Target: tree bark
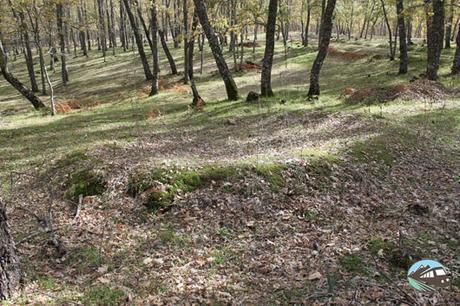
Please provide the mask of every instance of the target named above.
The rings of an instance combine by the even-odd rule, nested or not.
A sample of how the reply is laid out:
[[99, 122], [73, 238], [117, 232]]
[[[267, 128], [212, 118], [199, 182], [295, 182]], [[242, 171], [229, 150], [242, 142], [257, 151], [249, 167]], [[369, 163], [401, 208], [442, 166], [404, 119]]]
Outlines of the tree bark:
[[173, 57], [170, 51], [165, 38], [165, 33], [162, 31], [164, 30], [159, 30], [159, 32], [158, 32], [162, 46], [162, 47], [167, 58], [169, 63], [172, 75], [176, 75], [178, 74], [176, 65]]
[[309, 37], [308, 37], [310, 29], [311, 17], [311, 5], [310, 0], [307, 0], [307, 17], [304, 32], [303, 46], [308, 46], [309, 41]]
[[238, 89], [225, 60], [222, 53], [218, 40], [215, 34], [214, 30], [211, 25], [207, 14], [206, 7], [203, 0], [194, 0], [196, 11], [197, 14], [203, 29], [205, 33], [212, 51], [215, 61], [225, 85], [227, 94], [229, 100], [234, 101], [239, 99]]
[[188, 9], [187, 0], [182, 0], [183, 2], [183, 27], [184, 27], [183, 31], [184, 51], [184, 84], [188, 84], [189, 77], [189, 73], [188, 68], [189, 70], [189, 65], [188, 61], [189, 59], [188, 50], [189, 46], [188, 39]]
[[399, 74], [406, 74], [408, 70], [408, 52], [406, 35], [406, 31], [404, 13], [404, 5], [403, 0], [397, 0], [396, 9], [397, 10], [399, 33], [399, 37], [400, 47], [399, 45], [400, 53], [400, 61]]
[[427, 23], [427, 66], [426, 75], [429, 80], [438, 80], [438, 72], [440, 64], [440, 60], [441, 52], [443, 46], [444, 18], [444, 0], [433, 0], [425, 4], [426, 15]]
[[319, 77], [322, 66], [327, 55], [331, 36], [333, 23], [333, 15], [336, 3], [336, 0], [328, 0], [323, 16], [320, 28], [320, 40], [318, 53], [316, 58], [313, 64], [310, 75], [310, 86], [308, 94], [309, 98], [320, 95]]
[[453, 63], [452, 70], [452, 74], [456, 75], [460, 75], [460, 27], [458, 27], [458, 31], [456, 39], [456, 50]]
[[151, 15], [151, 28], [152, 46], [153, 68], [152, 88], [150, 94], [152, 96], [158, 94], [159, 71], [159, 67], [158, 48], [157, 43], [158, 45], [158, 37], [157, 35], [158, 31], [157, 8], [156, 4], [156, 0], [152, 0]]
[[21, 26], [21, 32], [23, 36], [25, 49], [26, 52], [25, 55], [26, 64], [31, 84], [31, 87], [32, 91], [37, 92], [39, 91], [35, 75], [34, 67], [33, 62], [33, 57], [30, 45], [30, 41], [29, 36], [27, 24], [25, 20], [24, 13], [20, 10], [18, 14], [19, 15]]
[[194, 55], [195, 39], [194, 35], [198, 25], [198, 17], [194, 11], [194, 13], [192, 23], [191, 36], [188, 41], [188, 48], [187, 53], [188, 57], [187, 62], [188, 66], [187, 70], [189, 79], [192, 80], [194, 76]]
[[141, 36], [133, 14], [130, 5], [129, 0], [123, 0], [125, 7], [126, 12], [130, 21], [131, 26], [138, 49], [139, 54], [144, 70], [145, 75], [147, 80], [151, 80], [153, 79], [153, 75], [150, 69], [144, 49], [143, 44], [142, 38]]
[[0, 197], [0, 300], [4, 300], [9, 299], [20, 286], [21, 278], [21, 273], [19, 267], [19, 260], [14, 241], [11, 235], [6, 213], [6, 209]]
[[64, 12], [62, 3], [58, 3], [57, 5], [56, 3], [56, 8], [57, 24], [59, 41], [60, 45], [61, 61], [61, 76], [63, 84], [66, 85], [69, 80], [67, 68], [66, 63], [66, 58], [65, 54], [66, 50], [65, 38], [63, 26], [63, 16]]
[[449, 7], [449, 12], [446, 26], [445, 41], [445, 48], [448, 49], [451, 47], [450, 40], [451, 40], [452, 30], [454, 15], [454, 1], [456, 0], [451, 0]]
[[[266, 44], [264, 57], [262, 66], [261, 79], [261, 96], [274, 96], [273, 91], [271, 85], [271, 77], [273, 61], [274, 54], [275, 40], [276, 22], [278, 7], [278, 0], [270, 0], [269, 5], [268, 12], [268, 16], [266, 30]], [[305, 34], [307, 37], [308, 33]]]
[[385, 5], [384, 0], [381, 0], [381, 3], [384, 17], [385, 23], [386, 24], [389, 37], [390, 56], [390, 60], [393, 61], [395, 58], [395, 54], [393, 44], [397, 42], [395, 41], [394, 43], [393, 40], [391, 26], [389, 22], [389, 21]]
[[106, 30], [105, 15], [104, 0], [97, 0], [97, 4], [99, 19], [99, 33], [100, 39], [99, 41], [101, 46], [101, 50], [105, 59], [106, 55], [107, 47]]

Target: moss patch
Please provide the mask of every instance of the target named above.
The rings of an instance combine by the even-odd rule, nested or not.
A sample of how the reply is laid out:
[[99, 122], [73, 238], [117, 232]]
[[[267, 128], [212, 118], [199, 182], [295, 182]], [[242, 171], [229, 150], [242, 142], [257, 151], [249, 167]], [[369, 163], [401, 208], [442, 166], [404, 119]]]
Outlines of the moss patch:
[[71, 173], [69, 181], [68, 180], [65, 196], [68, 199], [73, 200], [77, 200], [80, 195], [87, 196], [101, 195], [106, 189], [106, 184], [102, 176], [89, 169], [80, 169]]
[[85, 305], [103, 305], [112, 306], [119, 305], [123, 304], [125, 298], [125, 294], [122, 290], [112, 288], [108, 286], [97, 286], [91, 288], [85, 292], [83, 298], [82, 296], [81, 302]]
[[360, 255], [358, 254], [351, 253], [343, 256], [339, 259], [339, 262], [342, 267], [349, 272], [360, 274], [367, 274], [368, 272], [365, 262], [364, 258]]

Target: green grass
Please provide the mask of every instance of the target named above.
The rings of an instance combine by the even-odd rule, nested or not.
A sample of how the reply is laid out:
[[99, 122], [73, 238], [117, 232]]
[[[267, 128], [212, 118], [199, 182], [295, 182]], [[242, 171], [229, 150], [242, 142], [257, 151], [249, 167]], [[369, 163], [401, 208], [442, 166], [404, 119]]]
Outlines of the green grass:
[[343, 256], [339, 259], [340, 266], [344, 268], [346, 271], [358, 274], [366, 274], [368, 273], [368, 269], [366, 265], [366, 262], [363, 256], [354, 253], [350, 253]]
[[108, 286], [98, 285], [99, 286], [92, 287], [85, 291], [83, 296], [80, 301], [85, 305], [115, 306], [123, 304], [124, 299], [126, 298], [126, 294], [122, 290], [113, 288]]

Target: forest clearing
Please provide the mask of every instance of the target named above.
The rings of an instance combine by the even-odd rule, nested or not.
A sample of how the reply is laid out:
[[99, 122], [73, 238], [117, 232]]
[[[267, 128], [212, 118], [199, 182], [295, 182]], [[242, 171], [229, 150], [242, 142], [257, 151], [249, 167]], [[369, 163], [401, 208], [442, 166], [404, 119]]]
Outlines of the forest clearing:
[[[89, 49], [77, 40], [63, 58], [58, 51], [54, 69], [42, 70], [37, 49], [33, 49], [37, 91], [29, 89], [30, 72], [27, 68], [27, 51], [15, 53], [15, 31], [4, 23], [11, 10], [1, 8], [0, 45], [4, 55], [0, 83], [0, 195], [1, 213], [0, 296], [2, 305], [362, 305], [459, 305], [460, 293], [460, 79], [454, 68], [459, 51], [455, 43], [439, 52], [438, 68], [430, 67], [430, 29], [414, 31], [411, 43], [407, 45], [408, 65], [405, 73], [394, 38], [396, 59], [390, 61], [384, 16], [378, 16], [374, 37], [359, 37], [360, 25], [357, 19], [354, 34], [333, 26], [347, 20], [348, 6], [380, 1], [342, 1], [328, 0], [323, 7], [313, 6], [308, 16], [318, 14], [318, 30], [297, 31], [297, 18], [283, 19], [284, 9], [265, 17], [266, 6], [278, 1], [259, 1], [265, 7], [259, 18], [266, 18], [256, 38], [251, 24], [232, 30], [242, 36], [230, 34], [230, 49], [219, 36], [221, 60], [207, 42], [211, 38], [203, 27], [206, 19], [192, 13], [211, 1], [172, 1], [189, 6], [188, 29], [199, 34], [183, 38], [189, 49], [171, 37], [166, 41], [178, 72], [176, 74], [160, 46], [168, 12], [160, 8], [171, 1], [159, 1], [157, 25], [154, 9], [143, 11], [152, 37], [142, 42], [152, 75], [150, 80], [134, 36], [129, 46], [123, 45], [122, 30], [90, 28], [99, 43], [106, 39], [107, 47]], [[428, 292], [417, 291], [408, 283], [408, 269], [421, 259], [434, 259], [450, 269], [451, 286]], [[296, 3], [302, 3], [301, 14], [317, 1], [279, 1], [288, 3], [293, 17]], [[74, 6], [69, 2], [57, 0], [57, 41], [62, 43], [59, 27], [59, 5]], [[273, 59], [267, 72], [267, 42], [273, 41]], [[276, 39], [275, 32], [290, 20], [292, 29]], [[314, 70], [323, 49], [325, 53], [316, 85]], [[392, 11], [399, 0], [387, 2], [391, 20], [401, 19]], [[439, 1], [451, 3], [454, 22], [458, 16], [458, 2], [454, 1]], [[214, 11], [209, 16], [214, 27], [220, 26]], [[365, 13], [361, 35], [372, 16]], [[24, 84], [19, 88], [8, 78], [12, 76]], [[413, 20], [424, 20], [423, 7]], [[119, 8], [126, 7], [130, 0], [121, 0]], [[179, 11], [174, 22], [184, 21]], [[32, 35], [34, 20], [27, 21]], [[331, 30], [327, 33], [329, 9]], [[455, 39], [456, 27], [448, 35]], [[67, 77], [62, 71], [64, 57]], [[236, 10], [242, 15], [243, 5]]]

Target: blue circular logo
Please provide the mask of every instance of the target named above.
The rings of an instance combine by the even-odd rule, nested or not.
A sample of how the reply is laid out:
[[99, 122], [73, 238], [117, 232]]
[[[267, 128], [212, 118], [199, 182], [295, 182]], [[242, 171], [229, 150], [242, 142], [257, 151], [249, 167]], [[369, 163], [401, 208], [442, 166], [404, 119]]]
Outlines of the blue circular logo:
[[448, 269], [438, 262], [433, 260], [423, 260], [416, 263], [411, 266], [408, 272], [408, 280], [410, 285], [417, 290], [422, 291], [433, 291], [440, 288], [445, 288], [450, 286], [451, 282], [449, 271]]

